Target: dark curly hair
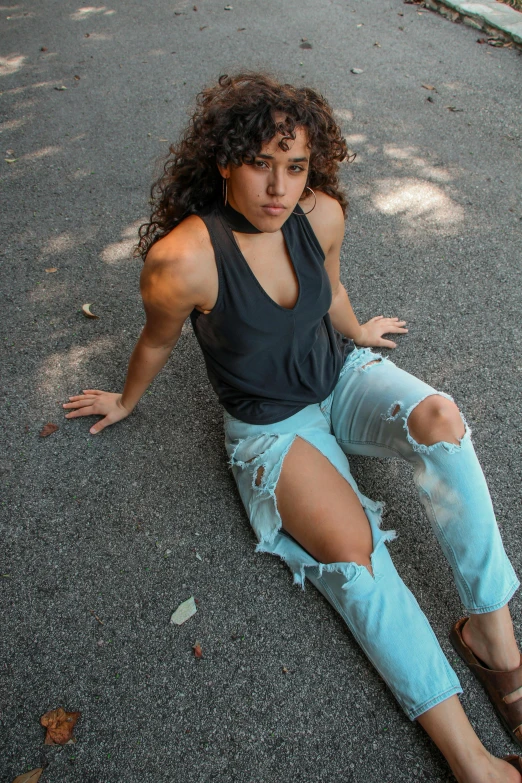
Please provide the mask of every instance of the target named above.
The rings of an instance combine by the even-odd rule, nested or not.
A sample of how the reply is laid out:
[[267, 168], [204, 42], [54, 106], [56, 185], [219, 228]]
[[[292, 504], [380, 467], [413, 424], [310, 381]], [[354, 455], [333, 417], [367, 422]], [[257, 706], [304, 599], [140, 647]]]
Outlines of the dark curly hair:
[[[221, 178], [217, 166], [252, 164], [264, 144], [280, 134], [279, 146], [284, 151], [290, 149], [286, 140], [296, 138], [295, 127], [306, 127], [311, 152], [307, 185], [329, 194], [339, 202], [345, 215], [348, 203], [339, 185], [338, 164], [348, 157], [347, 145], [326, 99], [314, 89], [283, 84], [268, 74], [246, 71], [233, 76], [222, 75], [215, 86], [203, 90], [196, 96], [196, 109], [178, 144], [171, 145], [160, 177], [151, 188], [152, 215], [149, 222], [140, 227], [136, 253], [144, 259], [150, 247], [169, 232], [186, 217], [212, 202], [221, 192]], [[275, 123], [274, 112], [284, 112], [285, 121]]]

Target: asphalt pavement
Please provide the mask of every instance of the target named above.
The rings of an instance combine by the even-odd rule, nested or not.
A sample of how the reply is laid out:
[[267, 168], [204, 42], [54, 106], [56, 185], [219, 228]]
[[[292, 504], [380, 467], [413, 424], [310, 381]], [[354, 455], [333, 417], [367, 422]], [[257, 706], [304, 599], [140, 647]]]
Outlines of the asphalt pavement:
[[[60, 403], [84, 388], [122, 389], [128, 358], [145, 320], [138, 289], [141, 261], [130, 256], [138, 225], [147, 217], [150, 185], [169, 144], [187, 123], [196, 93], [223, 74], [246, 68], [267, 69], [284, 80], [316, 87], [330, 100], [357, 160], [341, 167], [351, 204], [342, 256], [342, 277], [360, 320], [380, 314], [405, 317], [410, 328], [393, 353], [397, 364], [456, 398], [468, 421], [490, 488], [507, 551], [519, 576], [522, 572], [520, 509], [521, 447], [521, 172], [520, 52], [477, 43], [477, 31], [402, 0], [287, 0], [212, 2], [114, 0], [107, 5], [78, 6], [68, 0], [12, 1], [0, 7], [1, 193], [0, 293], [2, 301], [2, 546], [0, 556], [0, 781], [8, 783], [23, 772], [45, 765], [41, 783], [282, 783], [403, 783], [452, 780], [444, 760], [419, 727], [405, 717], [336, 614], [310, 584], [302, 593], [281, 560], [254, 552], [255, 540], [226, 462], [220, 409], [208, 382], [197, 343], [188, 323], [170, 360], [129, 419], [93, 438], [90, 419], [65, 420]], [[475, 681], [451, 649], [446, 635], [462, 612], [452, 578], [415, 495], [410, 468], [396, 461], [353, 459], [350, 464], [364, 494], [386, 503], [384, 526], [399, 531], [389, 550], [399, 571], [419, 601], [464, 687], [463, 706], [488, 749], [498, 755], [516, 751]], [[82, 713], [74, 731], [76, 744], [45, 746], [40, 715], [59, 706]], [[192, 595], [198, 600], [196, 614], [179, 627], [169, 624], [173, 610]], [[519, 592], [511, 603], [518, 638], [522, 643], [522, 606]], [[60, 428], [45, 439], [38, 434], [49, 421]], [[87, 302], [99, 319], [87, 319], [80, 309]]]

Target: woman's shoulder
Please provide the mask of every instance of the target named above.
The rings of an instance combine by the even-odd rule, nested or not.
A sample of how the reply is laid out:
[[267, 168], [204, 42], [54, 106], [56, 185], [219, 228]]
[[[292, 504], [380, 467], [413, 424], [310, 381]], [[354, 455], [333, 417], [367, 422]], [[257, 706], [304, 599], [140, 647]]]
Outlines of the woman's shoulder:
[[311, 193], [306, 199], [299, 202], [300, 206], [307, 215], [308, 220], [325, 254], [327, 253], [338, 234], [343, 239], [345, 228], [345, 220], [343, 210], [340, 204], [336, 199], [320, 190], [315, 190], [315, 207], [314, 204], [314, 197]]
[[215, 268], [215, 255], [208, 231], [202, 219], [196, 215], [189, 215], [167, 234], [153, 244], [149, 250], [145, 259], [144, 272], [145, 276], [159, 277], [189, 287], [200, 296], [205, 294], [205, 290]]

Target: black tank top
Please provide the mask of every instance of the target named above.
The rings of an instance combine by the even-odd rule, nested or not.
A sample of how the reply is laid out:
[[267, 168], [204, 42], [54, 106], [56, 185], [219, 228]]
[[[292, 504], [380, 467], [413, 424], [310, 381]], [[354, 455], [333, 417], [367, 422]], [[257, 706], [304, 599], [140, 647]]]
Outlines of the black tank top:
[[263, 289], [242, 254], [217, 202], [197, 213], [207, 227], [214, 250], [219, 280], [218, 298], [213, 308], [208, 315], [194, 309], [190, 316], [194, 331], [203, 352], [209, 379], [222, 405], [234, 417], [251, 424], [269, 424], [283, 420], [310, 404], [320, 402], [333, 390], [345, 357], [354, 347], [353, 342], [333, 329], [328, 312], [332, 295], [328, 275], [324, 267], [325, 256], [308, 220], [298, 205], [282, 226], [282, 232], [299, 284], [299, 294], [294, 308], [290, 309], [277, 304]]

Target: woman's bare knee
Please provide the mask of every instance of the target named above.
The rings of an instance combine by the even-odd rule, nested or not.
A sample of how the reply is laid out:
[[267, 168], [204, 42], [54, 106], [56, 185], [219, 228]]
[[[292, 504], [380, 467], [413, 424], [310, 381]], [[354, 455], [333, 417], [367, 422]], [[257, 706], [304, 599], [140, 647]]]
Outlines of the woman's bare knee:
[[284, 529], [319, 562], [354, 562], [369, 567], [373, 545], [371, 529], [362, 505], [351, 486], [322, 453], [298, 435], [286, 455], [275, 492], [278, 508]]
[[429, 446], [442, 441], [451, 443], [458, 444], [464, 435], [465, 427], [458, 407], [450, 400], [440, 395], [431, 395], [419, 403], [413, 410], [408, 419], [408, 429], [411, 436], [417, 443]]

